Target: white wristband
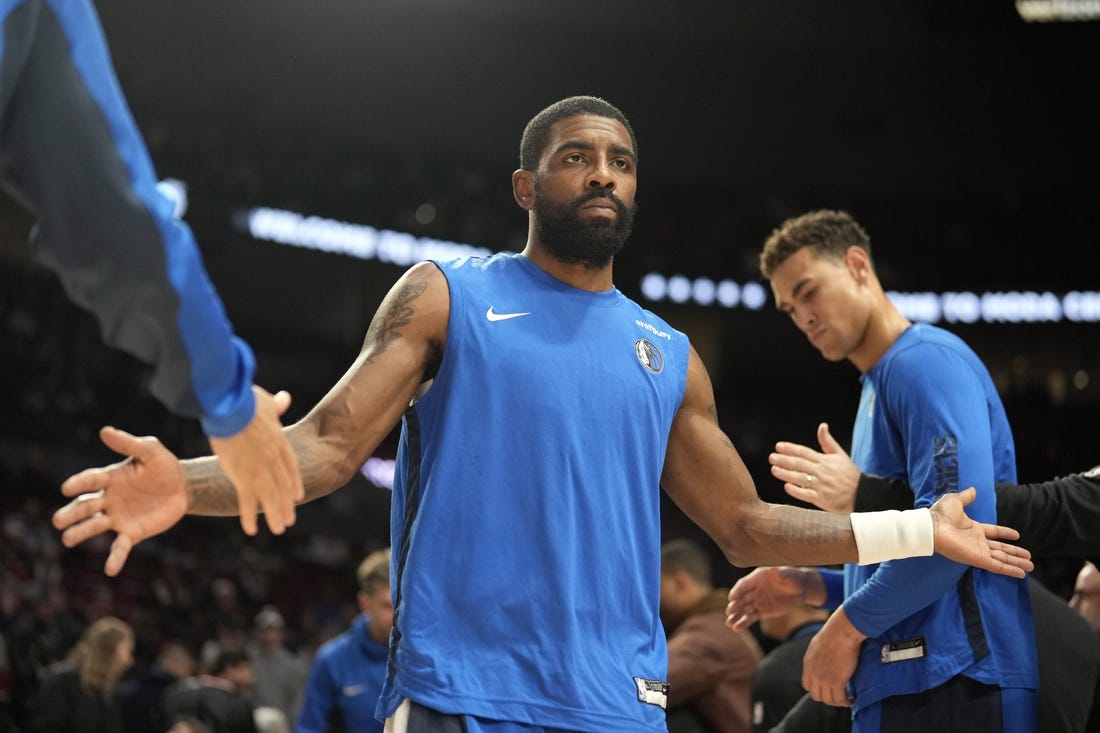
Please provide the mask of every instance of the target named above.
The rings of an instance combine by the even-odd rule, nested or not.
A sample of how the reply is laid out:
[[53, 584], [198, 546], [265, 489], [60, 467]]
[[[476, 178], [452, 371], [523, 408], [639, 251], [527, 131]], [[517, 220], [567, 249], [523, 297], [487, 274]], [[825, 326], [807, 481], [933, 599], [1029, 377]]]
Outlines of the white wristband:
[[850, 519], [859, 555], [858, 564], [863, 565], [910, 557], [931, 555], [934, 551], [934, 537], [932, 516], [928, 508], [901, 511], [894, 510], [851, 514]]

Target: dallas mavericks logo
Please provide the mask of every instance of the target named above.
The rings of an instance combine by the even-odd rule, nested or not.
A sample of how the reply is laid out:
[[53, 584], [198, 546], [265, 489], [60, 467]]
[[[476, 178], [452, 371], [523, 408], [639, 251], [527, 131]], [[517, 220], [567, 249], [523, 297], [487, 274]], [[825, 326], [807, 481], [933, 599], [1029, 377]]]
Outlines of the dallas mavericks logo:
[[662, 353], [656, 345], [645, 338], [641, 338], [636, 341], [635, 346], [635, 351], [639, 360], [646, 369], [655, 374], [660, 373], [664, 367], [664, 361]]

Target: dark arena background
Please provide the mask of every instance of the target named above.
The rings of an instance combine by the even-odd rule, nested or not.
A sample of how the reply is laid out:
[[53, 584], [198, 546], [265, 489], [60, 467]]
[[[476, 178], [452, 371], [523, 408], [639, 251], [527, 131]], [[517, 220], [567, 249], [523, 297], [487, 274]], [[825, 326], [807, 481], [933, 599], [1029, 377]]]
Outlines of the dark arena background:
[[[599, 3], [423, 0], [247, 0], [174, 2], [97, 1], [123, 90], [161, 176], [187, 192], [187, 215], [231, 320], [259, 357], [258, 384], [294, 395], [288, 422], [303, 416], [354, 359], [380, 297], [409, 264], [436, 252], [521, 250], [527, 225], [509, 190], [523, 125], [536, 111], [564, 96], [595, 93], [623, 109], [639, 140], [639, 213], [634, 234], [616, 263], [616, 286], [690, 335], [712, 375], [722, 422], [768, 501], [788, 500], [768, 471], [767, 455], [777, 439], [810, 443], [823, 419], [847, 446], [859, 392], [857, 373], [849, 363], [828, 364], [776, 310], [755, 265], [760, 244], [783, 219], [813, 208], [846, 208], [869, 230], [881, 279], [912, 319], [935, 321], [965, 338], [989, 366], [1014, 425], [1020, 481], [1040, 481], [1100, 464], [1100, 193], [1097, 101], [1100, 21], [1050, 20], [1046, 11], [1068, 3], [925, 0], [823, 3], [810, 0]], [[284, 537], [245, 537], [235, 520], [189, 518], [168, 534], [139, 546], [118, 579], [103, 576], [106, 541], [66, 551], [49, 523], [63, 478], [79, 469], [116, 460], [96, 437], [103, 423], [159, 437], [181, 457], [209, 452], [197, 423], [170, 415], [146, 392], [147, 367], [103, 345], [94, 319], [67, 301], [55, 276], [36, 262], [28, 242], [31, 216], [7, 196], [0, 198], [0, 502], [0, 630], [7, 647], [0, 683], [16, 713], [27, 675], [64, 653], [88, 620], [109, 613], [129, 619], [138, 631], [139, 663], [166, 637], [201, 644], [229, 619], [248, 621], [262, 604], [276, 604], [287, 618], [289, 644], [304, 655], [354, 615], [354, 567], [366, 552], [388, 544], [388, 472], [395, 447], [392, 437], [350, 487], [300, 510], [298, 523]], [[665, 534], [698, 539], [715, 551], [716, 582], [727, 585], [745, 571], [724, 564], [708, 539], [666, 501]], [[1079, 563], [1047, 559], [1036, 573], [1067, 598]], [[226, 580], [236, 596], [228, 607], [211, 596]]]

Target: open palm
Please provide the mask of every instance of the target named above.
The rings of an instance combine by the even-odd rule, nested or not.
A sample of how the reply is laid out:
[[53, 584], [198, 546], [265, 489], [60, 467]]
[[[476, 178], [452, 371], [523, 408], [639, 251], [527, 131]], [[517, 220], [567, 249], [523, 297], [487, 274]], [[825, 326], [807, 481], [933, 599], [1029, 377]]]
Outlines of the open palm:
[[116, 533], [105, 567], [106, 574], [113, 577], [121, 571], [133, 546], [174, 526], [186, 513], [188, 502], [179, 460], [154, 437], [139, 438], [112, 427], [104, 427], [99, 434], [105, 445], [128, 458], [109, 466], [84, 470], [66, 480], [61, 488], [63, 494], [74, 499], [55, 513], [53, 519], [54, 527], [63, 531], [62, 540], [66, 547], [73, 547], [91, 538], [109, 531]]
[[1012, 577], [1022, 578], [1033, 569], [1030, 552], [1009, 542], [1019, 539], [1019, 533], [1014, 529], [992, 524], [986, 524], [975, 521], [965, 514], [964, 507], [972, 502], [976, 496], [976, 490], [972, 487], [960, 492], [946, 494], [936, 501], [931, 508], [934, 529], [935, 551], [955, 561]]

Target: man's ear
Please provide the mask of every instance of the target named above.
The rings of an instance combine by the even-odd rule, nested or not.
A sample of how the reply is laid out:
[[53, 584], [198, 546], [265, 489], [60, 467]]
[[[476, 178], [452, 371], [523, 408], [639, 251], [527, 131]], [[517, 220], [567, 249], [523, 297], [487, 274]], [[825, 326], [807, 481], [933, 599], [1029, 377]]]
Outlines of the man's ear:
[[512, 176], [512, 184], [514, 197], [518, 205], [523, 209], [527, 211], [533, 210], [534, 206], [534, 172], [521, 169], [517, 169]]
[[873, 275], [873, 267], [871, 262], [869, 253], [861, 247], [853, 245], [849, 247], [845, 253], [844, 259], [847, 267], [853, 278], [860, 283], [866, 283]]

